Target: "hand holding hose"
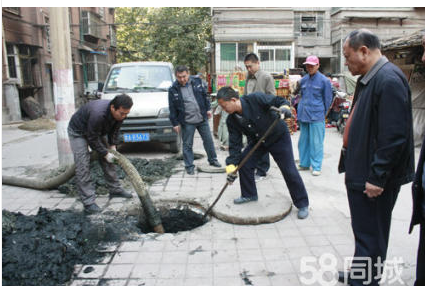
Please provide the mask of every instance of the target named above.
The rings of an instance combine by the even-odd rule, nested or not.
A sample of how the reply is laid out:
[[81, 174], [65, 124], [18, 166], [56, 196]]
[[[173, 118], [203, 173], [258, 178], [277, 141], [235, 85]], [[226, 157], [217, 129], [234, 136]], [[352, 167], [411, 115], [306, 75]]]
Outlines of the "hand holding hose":
[[292, 117], [292, 113], [290, 107], [287, 105], [283, 105], [279, 107], [272, 106], [271, 105], [270, 110], [274, 111], [279, 114], [280, 114], [281, 119], [285, 119], [290, 118]]

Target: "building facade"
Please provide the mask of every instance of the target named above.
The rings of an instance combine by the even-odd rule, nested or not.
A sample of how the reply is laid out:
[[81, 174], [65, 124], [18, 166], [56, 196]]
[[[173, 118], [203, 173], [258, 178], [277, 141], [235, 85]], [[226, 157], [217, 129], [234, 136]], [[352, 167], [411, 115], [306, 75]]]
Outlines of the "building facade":
[[425, 8], [419, 8], [334, 8], [329, 7], [255, 8], [231, 8], [219, 7], [212, 9], [212, 29], [213, 33], [212, 66], [212, 75], [227, 73], [239, 70], [244, 71], [243, 58], [248, 52], [254, 52], [259, 56], [262, 69], [272, 73], [281, 73], [283, 69], [294, 68], [302, 68], [306, 57], [313, 54], [320, 58], [322, 72], [341, 73], [347, 71], [343, 61], [342, 48], [344, 38], [350, 31], [361, 28], [367, 28], [378, 34], [382, 41], [408, 34], [420, 29], [425, 25]]
[[[3, 55], [2, 77], [3, 93], [2, 118], [4, 123], [22, 120], [29, 116], [22, 108], [22, 102], [29, 97], [33, 97], [39, 104], [44, 111], [45, 115], [50, 118], [54, 117], [54, 105], [51, 48], [53, 44], [50, 38], [49, 8], [41, 7], [2, 7], [2, 20], [3, 28], [2, 35], [3, 45], [2, 49]], [[73, 7], [68, 8], [72, 56], [75, 104], [77, 108], [89, 99], [91, 93], [97, 89], [98, 83], [104, 81], [110, 65], [116, 62], [116, 36], [114, 22], [114, 9], [105, 7]]]

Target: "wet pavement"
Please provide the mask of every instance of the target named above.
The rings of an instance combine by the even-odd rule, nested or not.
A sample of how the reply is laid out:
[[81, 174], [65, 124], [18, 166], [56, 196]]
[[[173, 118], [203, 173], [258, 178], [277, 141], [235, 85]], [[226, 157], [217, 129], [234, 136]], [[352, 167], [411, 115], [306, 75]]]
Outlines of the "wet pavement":
[[[196, 229], [175, 234], [142, 234], [139, 241], [122, 241], [103, 250], [106, 254], [105, 258], [96, 265], [76, 265], [75, 278], [68, 285], [114, 285], [118, 286], [153, 285], [255, 285], [259, 286], [276, 285], [320, 285], [320, 278], [314, 279], [309, 271], [313, 268], [323, 273], [323, 279], [331, 280], [336, 270], [342, 270], [346, 260], [353, 254], [354, 240], [350, 224], [350, 215], [344, 185], [344, 177], [336, 172], [342, 136], [333, 128], [326, 130], [322, 176], [315, 177], [308, 171], [300, 171], [310, 198], [310, 216], [304, 220], [297, 219], [297, 209], [290, 206], [290, 200], [284, 180], [273, 160], [267, 179], [258, 183], [259, 201], [239, 206], [233, 205], [232, 200], [241, 194], [238, 181], [228, 188], [214, 210], [230, 217], [244, 216], [255, 217], [272, 216], [289, 210], [288, 216], [276, 222], [254, 225], [239, 225], [224, 222], [214, 217], [206, 224]], [[2, 172], [9, 175], [30, 176], [33, 167], [42, 172], [58, 166], [56, 138], [55, 131], [26, 131], [18, 129], [16, 125], [3, 125], [2, 140]], [[412, 206], [410, 184], [402, 187], [393, 214], [388, 259], [394, 262], [401, 275], [392, 277], [395, 282], [388, 282], [383, 285], [413, 285], [418, 241], [418, 228], [409, 236], [408, 231]], [[195, 175], [186, 175], [182, 163], [170, 178], [158, 181], [150, 186], [149, 193], [155, 203], [174, 201], [192, 202], [207, 207], [214, 199], [225, 183], [225, 173], [206, 173], [195, 171]], [[75, 198], [67, 197], [57, 191], [42, 191], [2, 185], [2, 208], [27, 215], [36, 214], [40, 206], [50, 209], [76, 210], [82, 211], [82, 204]], [[121, 152], [127, 156], [150, 159], [172, 156], [164, 145], [126, 146]], [[140, 204], [137, 198], [123, 199], [100, 196], [95, 200], [104, 211], [135, 212]], [[199, 134], [195, 135], [194, 150], [205, 154]], [[294, 158], [298, 158], [297, 144], [299, 132], [292, 136]], [[219, 143], [215, 142], [219, 160], [223, 165], [227, 152], [219, 150]], [[194, 161], [196, 165], [207, 164], [207, 158]], [[330, 285], [341, 285], [334, 280]], [[416, 160], [420, 152], [416, 149]], [[336, 267], [328, 267], [335, 262]]]

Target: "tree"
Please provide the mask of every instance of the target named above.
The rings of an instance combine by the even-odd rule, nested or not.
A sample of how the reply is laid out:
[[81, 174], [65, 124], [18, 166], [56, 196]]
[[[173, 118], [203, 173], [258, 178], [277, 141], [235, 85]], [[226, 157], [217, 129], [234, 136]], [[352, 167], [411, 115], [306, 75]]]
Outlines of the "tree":
[[211, 38], [210, 8], [176, 7], [164, 7], [160, 8], [116, 8], [116, 14], [118, 50], [118, 61], [122, 62], [130, 60], [159, 61], [165, 61], [172, 62], [175, 66], [181, 64], [188, 66], [192, 73], [197, 71], [206, 65], [208, 57], [204, 49], [207, 43]]

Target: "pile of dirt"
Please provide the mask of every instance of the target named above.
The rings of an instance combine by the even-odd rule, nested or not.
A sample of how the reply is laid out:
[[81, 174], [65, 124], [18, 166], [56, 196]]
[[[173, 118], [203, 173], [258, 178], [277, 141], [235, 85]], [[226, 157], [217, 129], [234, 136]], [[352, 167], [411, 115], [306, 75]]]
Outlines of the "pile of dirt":
[[[170, 177], [173, 173], [174, 167], [178, 164], [178, 160], [174, 158], [167, 158], [163, 160], [157, 159], [148, 160], [146, 159], [132, 158], [130, 161], [138, 171], [143, 181], [149, 184], [161, 179]], [[102, 169], [98, 161], [93, 161], [90, 168], [92, 180], [95, 186], [96, 192], [98, 194], [107, 194], [108, 190]], [[61, 192], [71, 196], [77, 196], [78, 193], [75, 182], [75, 175], [67, 182], [59, 186], [58, 189]], [[131, 182], [128, 181], [125, 173], [121, 167], [116, 166], [117, 172], [119, 179], [124, 180], [124, 186], [130, 186]]]
[[36, 216], [26, 216], [19, 213], [13, 213], [3, 210], [2, 231], [2, 285], [18, 286], [22, 285], [29, 286], [51, 286], [62, 285], [71, 279], [76, 264], [95, 264], [105, 255], [101, 252], [95, 251], [102, 248], [107, 243], [136, 239], [141, 232], [137, 225], [137, 218], [129, 216], [123, 216], [115, 213], [105, 214], [98, 221], [83, 214], [70, 211], [55, 210], [51, 211], [41, 208]]
[[56, 128], [56, 125], [54, 121], [49, 119], [43, 118], [38, 118], [38, 119], [27, 121], [24, 123], [18, 126], [19, 129], [30, 131], [45, 130], [52, 130]]

